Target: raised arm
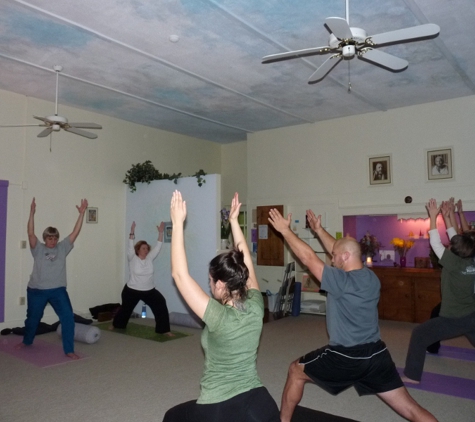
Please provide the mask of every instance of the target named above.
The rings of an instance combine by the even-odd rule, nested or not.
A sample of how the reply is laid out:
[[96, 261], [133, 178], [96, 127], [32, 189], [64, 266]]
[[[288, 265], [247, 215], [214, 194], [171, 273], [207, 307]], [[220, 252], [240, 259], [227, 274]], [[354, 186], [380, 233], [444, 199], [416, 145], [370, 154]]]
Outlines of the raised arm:
[[[448, 208], [449, 216], [451, 225], [457, 233], [461, 233], [463, 231], [462, 230], [457, 221], [455, 214], [455, 202], [453, 197], [451, 197], [447, 202], [445, 206], [446, 207]], [[444, 218], [444, 223], [445, 221], [445, 216]], [[447, 229], [449, 228], [448, 226]]]
[[82, 199], [81, 202], [80, 206], [76, 206], [77, 210], [78, 208], [79, 215], [73, 230], [71, 234], [69, 235], [69, 239], [71, 243], [74, 243], [81, 230], [84, 218], [85, 213], [88, 206], [88, 203], [87, 199]]
[[173, 233], [171, 243], [171, 272], [177, 286], [182, 296], [186, 302], [199, 318], [203, 318], [207, 306], [209, 302], [210, 298], [202, 289], [194, 279], [190, 276], [188, 268], [184, 242], [184, 222], [186, 218], [186, 202], [183, 201], [181, 193], [176, 190], [172, 196], [170, 210], [171, 218], [173, 226]]
[[131, 225], [131, 226], [129, 234], [129, 240], [127, 250], [127, 256], [129, 261], [131, 261], [135, 255], [134, 242], [135, 236], [135, 232], [136, 224], [134, 220]]
[[317, 279], [321, 280], [324, 267], [324, 263], [315, 253], [310, 246], [297, 237], [290, 228], [291, 218], [291, 214], [288, 215], [287, 220], [282, 216], [277, 209], [271, 209], [269, 212], [269, 221], [276, 230], [281, 233], [290, 248], [299, 259]]
[[30, 248], [33, 249], [36, 247], [38, 239], [37, 238], [34, 231], [34, 217], [36, 210], [36, 205], [35, 198], [33, 198], [31, 204], [30, 209], [30, 213], [28, 222], [27, 227], [27, 231], [29, 242]]
[[165, 223], [161, 221], [161, 225], [157, 226], [158, 234], [157, 244], [151, 249], [147, 257], [149, 259], [153, 260], [157, 257], [161, 250], [164, 234]]
[[441, 258], [445, 249], [440, 238], [439, 233], [437, 229], [437, 216], [441, 208], [437, 207], [436, 199], [431, 198], [427, 204], [426, 203], [426, 208], [428, 212], [430, 220], [430, 228], [429, 232], [430, 240], [430, 244], [434, 252], [439, 259]]
[[159, 242], [163, 242], [164, 232], [165, 227], [165, 223], [162, 221], [158, 227], [157, 225], [158, 235], [158, 240]]
[[469, 225], [467, 221], [464, 213], [463, 210], [462, 200], [460, 199], [456, 202], [457, 212], [459, 215], [460, 222], [462, 231], [465, 232], [470, 230]]
[[307, 210], [306, 213], [307, 217], [310, 227], [322, 242], [324, 247], [327, 252], [331, 254], [333, 249], [334, 244], [336, 239], [329, 234], [321, 225], [321, 215], [316, 216], [312, 210]]
[[247, 289], [255, 289], [259, 290], [259, 286], [255, 272], [250, 252], [246, 241], [238, 220], [241, 204], [238, 197], [238, 193], [235, 193], [231, 203], [231, 207], [229, 216], [229, 220], [231, 227], [233, 237], [234, 241], [234, 246], [243, 253], [244, 257], [244, 262], [248, 269], [249, 273], [249, 277], [247, 281]]

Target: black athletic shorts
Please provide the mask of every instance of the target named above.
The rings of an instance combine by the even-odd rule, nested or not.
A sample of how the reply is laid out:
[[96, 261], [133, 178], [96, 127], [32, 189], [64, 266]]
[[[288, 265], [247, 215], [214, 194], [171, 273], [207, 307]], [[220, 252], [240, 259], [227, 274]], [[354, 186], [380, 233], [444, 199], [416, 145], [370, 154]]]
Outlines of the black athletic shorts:
[[398, 373], [384, 342], [380, 341], [351, 347], [335, 346], [326, 346], [311, 352], [300, 358], [299, 363], [305, 365], [304, 373], [323, 389], [332, 394], [336, 395], [353, 385], [360, 396], [391, 391], [404, 385]]

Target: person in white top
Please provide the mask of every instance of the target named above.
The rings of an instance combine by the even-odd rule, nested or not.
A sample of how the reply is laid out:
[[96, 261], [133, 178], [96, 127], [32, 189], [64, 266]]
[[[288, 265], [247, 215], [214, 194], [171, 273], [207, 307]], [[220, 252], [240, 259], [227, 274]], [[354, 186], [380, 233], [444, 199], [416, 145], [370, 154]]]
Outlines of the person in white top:
[[158, 255], [161, 249], [163, 241], [163, 236], [165, 224], [161, 222], [160, 226], [157, 226], [158, 232], [158, 237], [157, 244], [152, 248], [145, 240], [140, 240], [134, 246], [135, 232], [136, 225], [134, 220], [132, 224], [129, 239], [127, 257], [128, 255], [130, 277], [128, 281], [124, 287], [121, 295], [122, 299], [122, 304], [114, 318], [111, 328], [125, 329], [132, 313], [137, 303], [141, 300], [150, 307], [154, 315], [156, 323], [155, 332], [163, 335], [174, 336], [170, 331], [169, 315], [165, 297], [155, 288], [154, 281], [154, 274], [153, 261]]

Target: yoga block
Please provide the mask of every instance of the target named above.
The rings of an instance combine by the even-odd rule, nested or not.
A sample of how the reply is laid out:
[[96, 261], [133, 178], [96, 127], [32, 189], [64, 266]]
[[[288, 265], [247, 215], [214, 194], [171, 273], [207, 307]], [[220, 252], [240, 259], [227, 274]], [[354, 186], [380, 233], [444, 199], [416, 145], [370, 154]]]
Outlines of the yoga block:
[[[75, 329], [74, 340], [77, 341], [89, 344], [92, 344], [96, 342], [100, 339], [101, 333], [100, 329], [95, 326], [75, 323]], [[59, 324], [56, 331], [59, 336], [62, 337], [61, 324]]]

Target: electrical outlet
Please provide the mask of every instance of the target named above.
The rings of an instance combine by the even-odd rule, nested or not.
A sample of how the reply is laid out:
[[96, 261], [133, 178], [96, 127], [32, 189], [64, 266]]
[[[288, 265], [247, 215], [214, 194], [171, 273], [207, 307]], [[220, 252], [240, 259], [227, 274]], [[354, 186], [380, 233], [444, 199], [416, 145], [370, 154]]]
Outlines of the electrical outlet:
[[25, 297], [19, 297], [19, 305], [25, 305]]

